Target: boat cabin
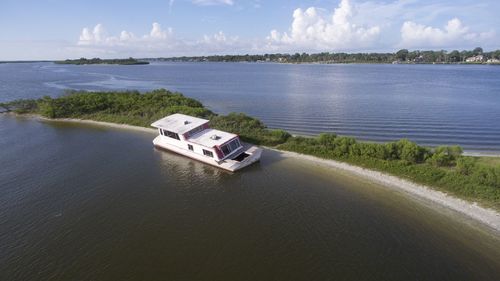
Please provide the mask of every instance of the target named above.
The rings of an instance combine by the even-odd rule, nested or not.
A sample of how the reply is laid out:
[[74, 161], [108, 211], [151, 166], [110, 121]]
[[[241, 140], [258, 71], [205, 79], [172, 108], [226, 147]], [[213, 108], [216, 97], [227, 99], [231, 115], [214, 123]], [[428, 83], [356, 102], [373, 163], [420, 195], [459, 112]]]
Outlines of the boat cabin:
[[243, 151], [243, 147], [239, 139], [238, 135], [210, 128], [208, 120], [177, 113], [161, 119], [150, 125], [157, 128], [162, 142], [180, 149], [188, 150], [194, 153], [208, 158], [212, 158], [216, 161], [222, 161], [226, 159], [236, 157]]

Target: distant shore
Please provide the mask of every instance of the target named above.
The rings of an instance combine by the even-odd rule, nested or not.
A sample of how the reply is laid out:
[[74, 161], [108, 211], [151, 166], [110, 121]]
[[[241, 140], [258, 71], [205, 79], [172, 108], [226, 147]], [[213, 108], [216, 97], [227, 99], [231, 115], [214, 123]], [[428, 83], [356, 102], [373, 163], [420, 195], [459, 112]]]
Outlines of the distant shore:
[[54, 61], [55, 64], [61, 64], [82, 65], [104, 64], [117, 65], [146, 65], [150, 63], [148, 61], [138, 60], [133, 58], [123, 59], [105, 59], [95, 58], [91, 59], [81, 58], [79, 59], [73, 59], [75, 60], [68, 59], [60, 61]]
[[[417, 184], [401, 178], [384, 173], [367, 169], [342, 162], [328, 159], [324, 159], [313, 156], [266, 147], [266, 149], [280, 152], [282, 156], [302, 160], [306, 160], [315, 164], [333, 168], [361, 177], [370, 181], [405, 193], [411, 197], [416, 197], [436, 204], [459, 213], [485, 225], [497, 232], [500, 232], [500, 212], [489, 208], [482, 207], [475, 202], [471, 202], [458, 198], [424, 185]], [[131, 130], [155, 134], [155, 129], [124, 124], [120, 124], [98, 121], [68, 118], [56, 119], [50, 119], [35, 115], [29, 116], [43, 122], [61, 122], [76, 123], [94, 125], [120, 129]]]

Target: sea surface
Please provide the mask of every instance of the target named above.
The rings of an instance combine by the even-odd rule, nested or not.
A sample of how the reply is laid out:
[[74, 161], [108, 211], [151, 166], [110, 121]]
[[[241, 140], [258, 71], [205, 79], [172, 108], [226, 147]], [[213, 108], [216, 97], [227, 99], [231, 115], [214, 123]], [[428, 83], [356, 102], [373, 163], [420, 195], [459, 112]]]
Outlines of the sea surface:
[[242, 280], [497, 280], [500, 275], [500, 237], [473, 222], [425, 202], [418, 202], [400, 193], [309, 162], [285, 157], [278, 152], [264, 151], [261, 162], [251, 166], [241, 172], [232, 174], [187, 158], [153, 148], [152, 141], [154, 134], [87, 125], [45, 121], [0, 114], [0, 280]]
[[384, 65], [378, 64], [318, 65], [301, 65], [263, 63], [153, 63], [149, 65], [120, 66], [116, 65], [58, 65], [51, 63], [27, 63], [23, 64], [0, 64], [0, 102], [14, 99], [61, 95], [67, 89], [102, 90], [135, 89], [143, 91], [159, 88], [166, 88], [200, 100], [217, 113], [243, 112], [262, 119], [269, 127], [285, 129], [295, 134], [314, 135], [323, 132], [331, 132], [372, 141], [391, 141], [406, 137], [423, 145], [459, 144], [469, 151], [498, 154], [500, 150], [500, 67], [484, 65]]

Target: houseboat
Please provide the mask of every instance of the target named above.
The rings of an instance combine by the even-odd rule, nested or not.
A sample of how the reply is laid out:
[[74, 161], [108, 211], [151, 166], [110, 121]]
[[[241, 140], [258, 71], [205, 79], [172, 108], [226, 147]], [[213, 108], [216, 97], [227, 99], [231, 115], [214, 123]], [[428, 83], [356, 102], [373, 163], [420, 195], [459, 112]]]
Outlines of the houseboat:
[[210, 128], [208, 120], [181, 114], [173, 114], [156, 121], [150, 125], [158, 129], [159, 134], [153, 141], [154, 146], [175, 152], [194, 159], [229, 171], [235, 171], [253, 163], [259, 161], [262, 152], [262, 148], [242, 143], [239, 138], [238, 135]]

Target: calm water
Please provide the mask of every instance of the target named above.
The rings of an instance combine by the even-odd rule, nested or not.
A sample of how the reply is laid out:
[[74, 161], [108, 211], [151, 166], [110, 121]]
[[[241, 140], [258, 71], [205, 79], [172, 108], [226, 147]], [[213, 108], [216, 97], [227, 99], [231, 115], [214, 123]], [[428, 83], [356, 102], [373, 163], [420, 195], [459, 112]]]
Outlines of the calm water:
[[152, 134], [80, 125], [51, 123], [0, 115], [0, 280], [307, 280], [497, 280], [500, 275], [500, 243], [498, 237], [446, 211], [438, 212], [425, 204], [416, 203], [397, 193], [312, 164], [282, 157], [279, 153], [266, 151], [261, 162], [240, 173], [230, 174], [209, 166], [152, 148]]
[[20, 98], [39, 97], [45, 95], [59, 95], [66, 89], [108, 90], [115, 89], [137, 89], [142, 91], [162, 87], [178, 91], [202, 101], [216, 112], [225, 113], [232, 111], [244, 112], [262, 119], [269, 127], [282, 128], [298, 134], [317, 134], [321, 132], [333, 132], [344, 135], [351, 135], [365, 140], [388, 141], [405, 137], [425, 145], [458, 144], [469, 150], [500, 152], [500, 67], [490, 66], [426, 65], [308, 65], [225, 63], [167, 63], [142, 66], [69, 66], [46, 63], [29, 64], [0, 64], [0, 102]]

